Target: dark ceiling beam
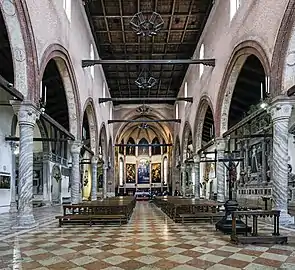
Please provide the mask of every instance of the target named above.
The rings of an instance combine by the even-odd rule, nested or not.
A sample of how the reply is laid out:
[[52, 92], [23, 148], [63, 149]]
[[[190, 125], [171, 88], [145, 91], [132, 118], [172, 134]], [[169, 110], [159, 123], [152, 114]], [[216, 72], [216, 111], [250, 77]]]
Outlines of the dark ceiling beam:
[[173, 60], [165, 59], [160, 59], [154, 60], [147, 59], [143, 60], [82, 60], [82, 66], [83, 68], [88, 67], [95, 65], [112, 65], [133, 64], [138, 64], [136, 65], [145, 64], [154, 64], [152, 65], [161, 64], [168, 64], [172, 65], [179, 64], [202, 64], [208, 66], [215, 66], [215, 59], [171, 59]]
[[[90, 16], [94, 19], [104, 19], [105, 17], [108, 18], [120, 19], [121, 16], [119, 15], [106, 15], [108, 16], [100, 15], [92, 15]], [[204, 14], [207, 12], [196, 12], [198, 13], [193, 13], [189, 15], [186, 13], [179, 13], [175, 14], [175, 16], [184, 17], [188, 17], [186, 16], [193, 17], [200, 16], [200, 14]], [[171, 13], [167, 14], [161, 14], [161, 17], [164, 18], [169, 18], [171, 17]], [[122, 16], [124, 19], [128, 19], [129, 17], [131, 20], [134, 15], [124, 15]]]
[[[57, 139], [59, 138], [49, 138], [43, 137], [45, 138], [40, 137], [42, 138], [33, 138], [33, 141], [44, 142], [66, 142], [69, 140], [67, 139], [61, 138]], [[20, 139], [19, 137], [13, 136], [6, 136], [5, 139], [5, 141], [19, 141]]]
[[[136, 53], [133, 55], [126, 55], [122, 53], [119, 53], [115, 54], [109, 54], [109, 56], [105, 55], [102, 58], [102, 60], [122, 59], [126, 57], [127, 61], [129, 57], [134, 57], [134, 56], [138, 57], [145, 56], [145, 58], [147, 54], [145, 53]], [[174, 56], [178, 58], [185, 58], [187, 55], [187, 53], [178, 52], [174, 51], [176, 52], [164, 53], [152, 53], [148, 56], [155, 57], [172, 56]]]
[[115, 144], [115, 147], [162, 147], [173, 146], [173, 144], [169, 143], [167, 144]]
[[[111, 42], [107, 43], [100, 43], [99, 46], [126, 46], [124, 45], [133, 46], [144, 46], [144, 43], [128, 42], [124, 44], [125, 43], [117, 42]], [[181, 45], [190, 45], [195, 46], [198, 44], [194, 41], [190, 41], [192, 42], [185, 42]], [[156, 45], [163, 45], [166, 43], [164, 42], [157, 42], [153, 44]], [[168, 44], [171, 45], [178, 45], [181, 43], [177, 42], [172, 42]]]
[[128, 120], [119, 119], [115, 120], [108, 120], [108, 124], [117, 123], [154, 123], [167, 122], [172, 122], [181, 123], [181, 119], [155, 119], [157, 120], [149, 119], [144, 119]]
[[72, 134], [67, 130], [60, 124], [47, 114], [45, 113], [43, 113], [39, 116], [48, 122], [50, 124], [56, 128], [69, 138], [69, 139], [74, 140], [75, 140], [75, 136]]
[[167, 101], [167, 102], [172, 101], [184, 101], [188, 102], [193, 103], [193, 97], [186, 97], [168, 98], [161, 98], [157, 97], [153, 98], [151, 97], [149, 98], [145, 98], [144, 100], [141, 98], [99, 98], [99, 103], [112, 102], [126, 102], [130, 103], [135, 102], [143, 102], [143, 103], [148, 101], [150, 103], [155, 103]]
[[14, 87], [12, 83], [8, 82], [5, 78], [0, 75], [0, 88], [1, 88], [10, 94], [18, 100], [22, 101], [24, 100], [24, 96], [15, 88]]
[[[171, 29], [171, 32], [182, 32], [185, 30], [181, 29]], [[95, 31], [95, 33], [107, 33], [108, 31], [102, 29], [100, 30]], [[197, 29], [188, 29], [185, 31], [190, 32], [199, 32], [199, 30]], [[113, 33], [119, 33], [122, 31], [120, 30], [111, 30], [108, 32]], [[169, 30], [167, 29], [163, 29], [162, 28], [161, 33], [168, 33]], [[134, 33], [134, 31], [132, 30], [124, 30], [125, 33]]]

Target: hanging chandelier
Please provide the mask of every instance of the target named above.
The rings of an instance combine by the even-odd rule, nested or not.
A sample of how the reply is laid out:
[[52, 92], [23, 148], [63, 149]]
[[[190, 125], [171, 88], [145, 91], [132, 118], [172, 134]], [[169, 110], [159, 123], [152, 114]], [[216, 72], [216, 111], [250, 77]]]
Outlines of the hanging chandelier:
[[145, 123], [143, 123], [139, 125], [138, 128], [141, 129], [148, 129], [149, 127], [149, 125]]
[[144, 89], [149, 89], [156, 85], [157, 84], [157, 80], [153, 77], [152, 77], [150, 73], [147, 69], [143, 69], [140, 74], [138, 78], [136, 79], [135, 83], [139, 88]]
[[132, 18], [130, 22], [132, 28], [137, 35], [147, 37], [145, 36], [151, 37], [157, 35], [157, 34], [162, 28], [164, 24], [164, 22], [160, 14], [159, 14], [155, 12], [152, 13], [151, 17], [146, 19], [142, 12], [137, 12]]

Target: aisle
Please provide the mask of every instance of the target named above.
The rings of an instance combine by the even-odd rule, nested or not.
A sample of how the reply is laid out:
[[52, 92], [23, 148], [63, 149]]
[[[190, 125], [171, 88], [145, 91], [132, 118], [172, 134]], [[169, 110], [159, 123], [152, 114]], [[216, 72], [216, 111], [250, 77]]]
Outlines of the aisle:
[[228, 243], [229, 237], [216, 232], [213, 226], [209, 224], [187, 225], [176, 224], [169, 219], [157, 208], [153, 204], [146, 202], [139, 202], [136, 206], [130, 223], [122, 226], [70, 226], [62, 228], [57, 228], [57, 222], [35, 232], [32, 232], [0, 242], [0, 269], [17, 269], [46, 270], [50, 269], [93, 270], [103, 269], [114, 270], [126, 269], [124, 270], [172, 269], [176, 270], [205, 269], [231, 270], [238, 269], [256, 270], [281, 269], [295, 269], [295, 249], [292, 245], [284, 246], [235, 246]]

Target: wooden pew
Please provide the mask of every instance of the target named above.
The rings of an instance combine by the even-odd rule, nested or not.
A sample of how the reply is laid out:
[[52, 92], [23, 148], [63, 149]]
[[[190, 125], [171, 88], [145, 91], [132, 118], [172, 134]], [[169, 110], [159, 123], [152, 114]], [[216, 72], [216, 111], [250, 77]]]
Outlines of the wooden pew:
[[89, 224], [89, 226], [98, 223], [119, 222], [120, 224], [127, 223], [131, 216], [133, 209], [135, 205], [135, 198], [123, 197], [115, 198], [106, 199], [101, 201], [86, 202], [78, 205], [63, 205], [63, 215], [55, 218], [59, 220], [59, 224], [60, 228], [63, 224], [69, 224], [67, 223], [76, 224]]
[[[271, 211], [263, 210], [256, 210], [254, 211], [234, 211], [232, 214], [232, 228], [231, 241], [237, 244], [241, 243], [242, 244], [282, 244], [287, 243], [287, 236], [280, 236], [279, 229], [279, 222], [280, 210], [269, 210]], [[258, 235], [258, 217], [273, 217], [274, 223], [273, 231], [272, 235]], [[246, 227], [248, 224], [248, 219], [251, 218], [253, 219], [253, 229], [252, 234], [248, 235], [247, 231], [243, 236], [237, 234], [236, 225], [236, 220], [240, 218], [245, 218]]]
[[220, 212], [219, 208], [222, 204], [218, 203], [214, 201], [204, 200], [191, 199], [178, 197], [166, 197], [156, 197], [154, 201], [157, 206], [161, 208], [162, 211], [166, 214], [173, 220], [176, 222], [181, 222], [183, 223], [187, 221], [206, 220], [210, 220], [213, 224], [214, 220], [219, 220], [224, 216], [224, 212]]

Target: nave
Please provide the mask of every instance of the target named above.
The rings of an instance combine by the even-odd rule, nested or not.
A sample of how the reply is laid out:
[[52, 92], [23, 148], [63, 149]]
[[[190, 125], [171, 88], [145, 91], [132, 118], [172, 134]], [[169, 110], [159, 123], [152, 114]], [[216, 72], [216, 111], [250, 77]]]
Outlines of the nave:
[[[208, 223], [198, 223], [182, 225], [173, 222], [152, 203], [144, 202], [137, 202], [131, 219], [129, 223], [120, 227], [115, 225], [103, 226], [70, 226], [58, 228], [56, 222], [51, 222], [27, 233], [16, 236], [12, 235], [0, 242], [0, 269], [46, 270], [51, 269], [92, 270], [102, 269], [115, 270], [126, 269], [155, 270], [160, 269], [191, 270], [195, 269], [226, 270], [244, 269], [248, 270], [295, 269], [295, 245], [294, 230], [281, 229], [281, 233], [289, 236], [289, 245], [251, 245], [239, 246], [229, 243], [229, 236], [216, 232], [214, 226]], [[266, 230], [271, 229], [269, 225], [261, 224], [262, 228]]]

